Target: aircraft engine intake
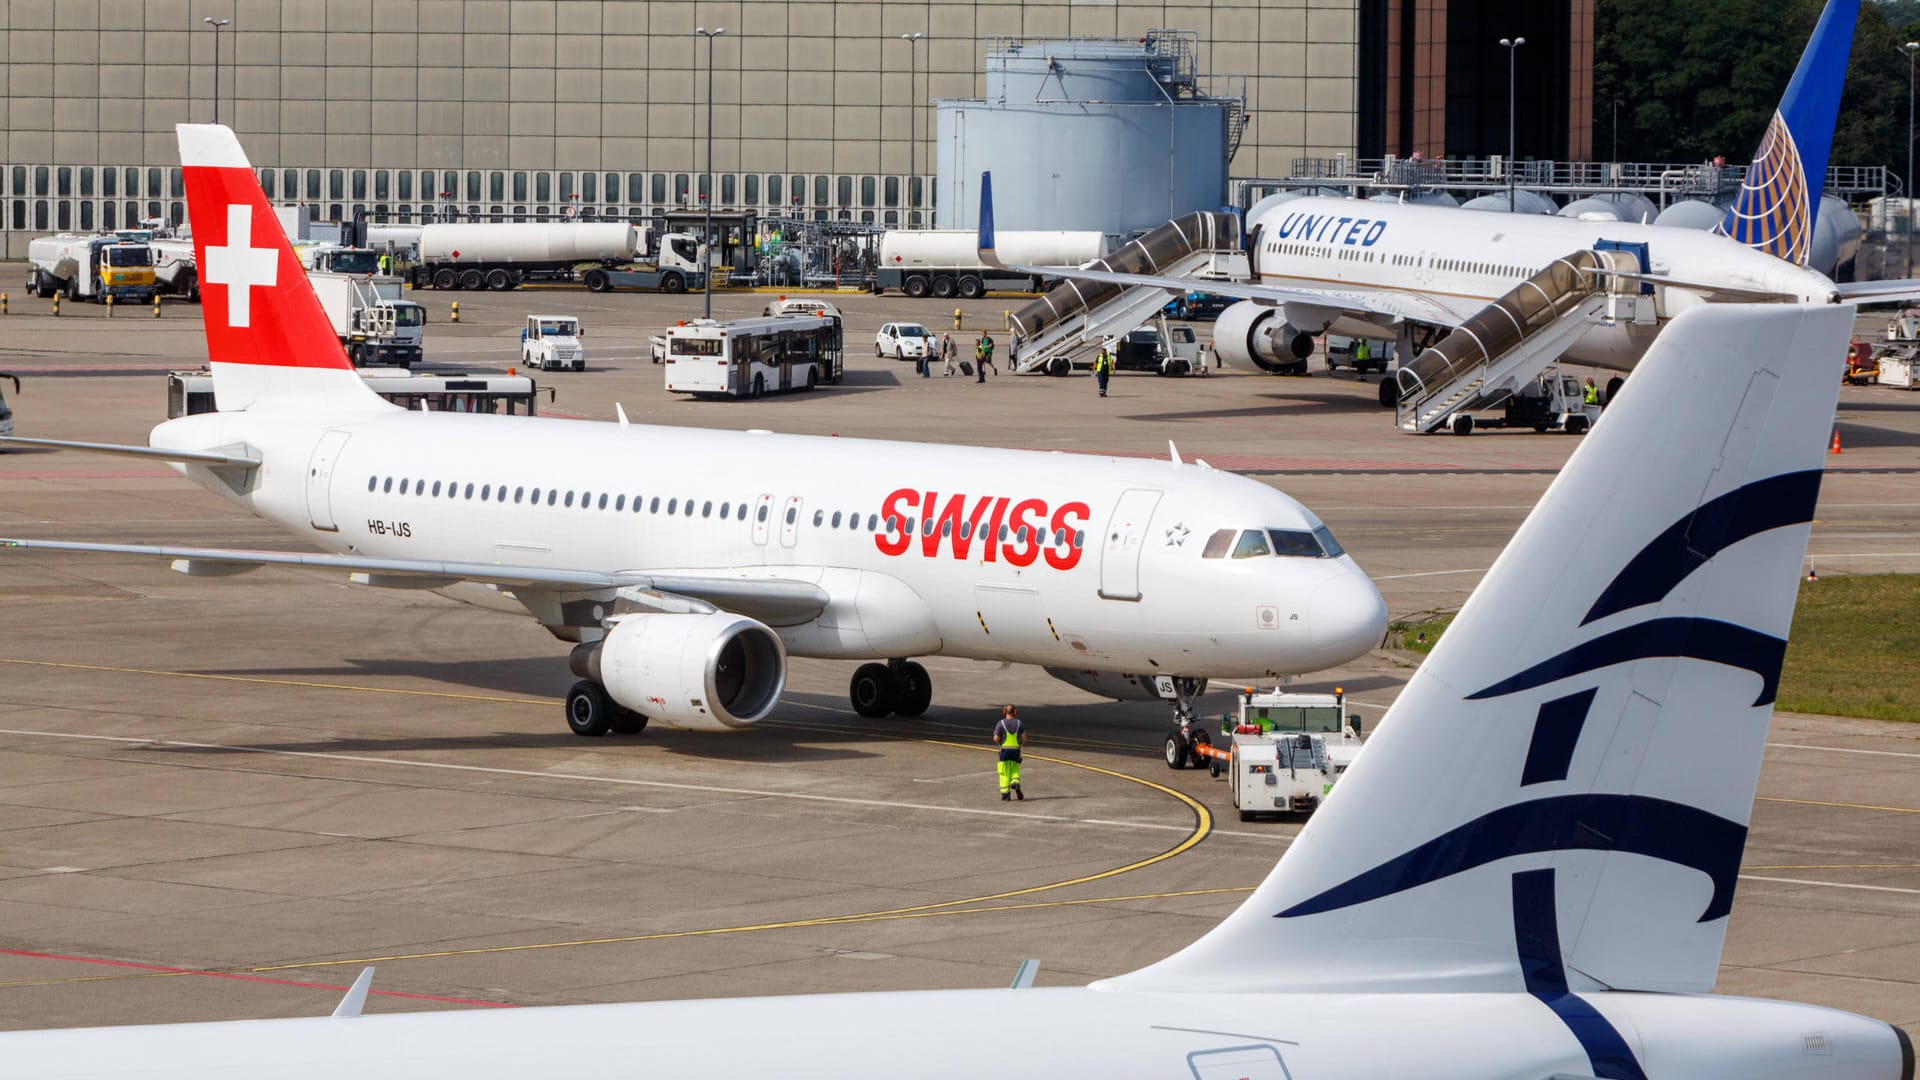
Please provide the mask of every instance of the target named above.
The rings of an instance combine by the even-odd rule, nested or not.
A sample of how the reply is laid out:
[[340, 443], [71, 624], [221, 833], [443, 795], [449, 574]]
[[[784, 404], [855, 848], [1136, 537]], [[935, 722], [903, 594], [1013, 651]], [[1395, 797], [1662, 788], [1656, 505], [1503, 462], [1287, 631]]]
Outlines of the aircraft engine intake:
[[733, 614], [645, 614], [627, 615], [614, 623], [603, 640], [576, 646], [570, 658], [570, 668], [582, 678], [600, 683], [614, 702], [652, 719], [686, 729], [720, 731], [745, 727], [767, 716], [780, 697], [786, 676], [786, 654], [778, 635], [758, 621]]
[[1289, 325], [1282, 316], [1282, 308], [1251, 301], [1240, 301], [1225, 309], [1214, 324], [1214, 353], [1225, 363], [1250, 364], [1268, 372], [1304, 372], [1306, 359], [1312, 355], [1315, 344], [1312, 332]]
[[[1055, 667], [1045, 667], [1046, 673], [1058, 680], [1099, 696], [1119, 701], [1162, 701], [1162, 696], [1156, 689], [1155, 676], [1150, 674], [1135, 674]], [[1204, 692], [1205, 681], [1200, 679], [1198, 692]]]

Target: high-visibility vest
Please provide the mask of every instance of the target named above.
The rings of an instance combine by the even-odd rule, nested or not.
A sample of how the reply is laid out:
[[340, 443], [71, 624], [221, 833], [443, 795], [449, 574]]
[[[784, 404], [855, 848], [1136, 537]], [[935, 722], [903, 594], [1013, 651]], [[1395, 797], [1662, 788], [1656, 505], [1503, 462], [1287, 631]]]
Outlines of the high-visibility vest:
[[1584, 403], [1591, 405], [1598, 405], [1599, 395], [1597, 386], [1590, 384], [1585, 387], [1584, 394]]
[[1001, 748], [1018, 748], [1020, 744], [1020, 736], [1023, 732], [1023, 728], [1017, 718], [1011, 718], [1002, 721], [999, 727], [1003, 734], [1001, 744]]
[[1094, 366], [1094, 374], [1106, 374], [1112, 371], [1112, 356], [1103, 348], [1097, 355]]

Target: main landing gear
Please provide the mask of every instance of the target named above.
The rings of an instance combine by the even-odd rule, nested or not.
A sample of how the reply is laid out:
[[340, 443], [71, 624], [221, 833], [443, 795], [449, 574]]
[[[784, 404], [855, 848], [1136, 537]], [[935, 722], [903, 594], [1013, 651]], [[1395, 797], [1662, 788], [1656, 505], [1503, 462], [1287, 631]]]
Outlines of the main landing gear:
[[610, 734], [638, 734], [647, 726], [648, 718], [613, 701], [601, 684], [582, 678], [569, 689], [565, 704], [568, 727], [578, 736], [595, 737]]
[[888, 716], [917, 717], [924, 714], [931, 702], [932, 688], [930, 676], [922, 665], [909, 660], [891, 659], [886, 664], [870, 663], [861, 665], [855, 672], [849, 685], [849, 697], [854, 710], [863, 717], [880, 718]]
[[1196, 745], [1211, 746], [1211, 737], [1203, 727], [1195, 724], [1194, 703], [1206, 684], [1205, 680], [1193, 678], [1173, 678], [1172, 682], [1174, 691], [1173, 699], [1175, 715], [1163, 747], [1163, 758], [1170, 769], [1199, 768], [1209, 763], [1193, 750]]

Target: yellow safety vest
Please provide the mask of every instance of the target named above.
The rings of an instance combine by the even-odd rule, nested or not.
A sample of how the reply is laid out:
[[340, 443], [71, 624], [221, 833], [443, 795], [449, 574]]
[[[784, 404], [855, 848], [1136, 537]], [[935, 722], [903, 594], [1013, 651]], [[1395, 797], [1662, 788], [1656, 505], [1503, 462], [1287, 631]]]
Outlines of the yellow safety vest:
[[1010, 727], [1005, 727], [1001, 748], [1011, 749], [1019, 747], [1022, 730], [1017, 724]]

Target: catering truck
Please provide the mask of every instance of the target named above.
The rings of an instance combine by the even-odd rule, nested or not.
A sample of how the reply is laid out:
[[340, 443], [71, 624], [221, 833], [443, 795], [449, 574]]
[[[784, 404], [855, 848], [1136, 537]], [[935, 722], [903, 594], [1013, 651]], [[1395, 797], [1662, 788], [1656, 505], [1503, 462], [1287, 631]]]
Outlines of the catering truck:
[[62, 292], [68, 299], [83, 299], [104, 302], [109, 296], [116, 302], [148, 302], [155, 296], [154, 258], [150, 244], [113, 235], [60, 235], [31, 239], [28, 251], [29, 263], [26, 290], [43, 298]]
[[437, 223], [421, 226], [415, 247], [416, 260], [409, 273], [415, 287], [506, 290], [533, 281], [568, 282], [583, 280], [598, 292], [626, 286], [680, 293], [703, 282], [698, 240], [678, 233], [663, 238], [658, 262], [649, 262], [651, 229], [624, 222], [503, 223]]
[[[926, 297], [975, 299], [990, 290], [1036, 291], [1042, 286], [1039, 278], [986, 267], [979, 259], [977, 230], [890, 230], [881, 237], [873, 287], [876, 294], [891, 289], [915, 298]], [[1037, 266], [1080, 266], [1101, 256], [1105, 248], [1105, 236], [1098, 232], [1066, 231], [1000, 232], [995, 236], [997, 254], [1004, 263]]]
[[411, 365], [422, 358], [425, 312], [419, 304], [401, 298], [402, 279], [379, 271], [380, 254], [370, 249], [325, 243], [297, 246], [296, 251], [340, 341], [356, 366], [371, 364]]

